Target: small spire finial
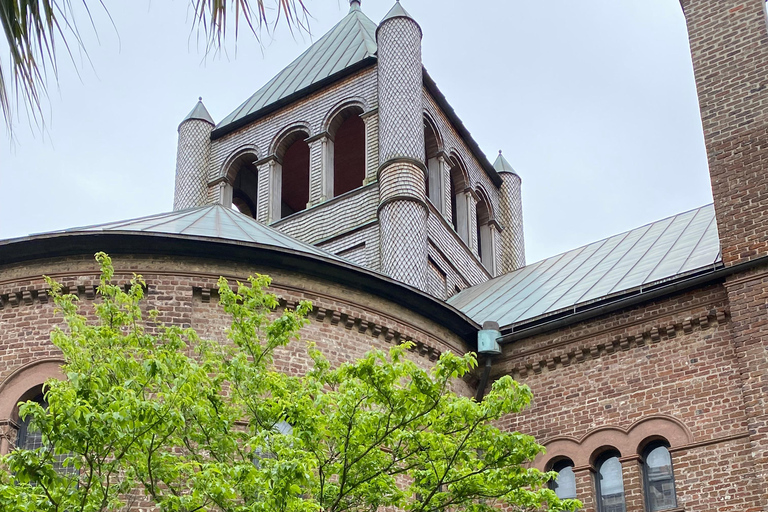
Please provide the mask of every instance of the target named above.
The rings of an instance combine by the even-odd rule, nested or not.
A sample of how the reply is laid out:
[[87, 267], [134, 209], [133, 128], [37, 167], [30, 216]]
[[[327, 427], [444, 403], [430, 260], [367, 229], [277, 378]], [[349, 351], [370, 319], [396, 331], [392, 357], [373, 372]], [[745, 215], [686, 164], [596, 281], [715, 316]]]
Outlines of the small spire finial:
[[361, 0], [350, 0], [350, 10], [359, 10], [361, 7]]
[[200, 102], [202, 102], [202, 96], [200, 96], [199, 99]]
[[502, 153], [502, 150], [499, 150], [499, 155], [503, 154]]

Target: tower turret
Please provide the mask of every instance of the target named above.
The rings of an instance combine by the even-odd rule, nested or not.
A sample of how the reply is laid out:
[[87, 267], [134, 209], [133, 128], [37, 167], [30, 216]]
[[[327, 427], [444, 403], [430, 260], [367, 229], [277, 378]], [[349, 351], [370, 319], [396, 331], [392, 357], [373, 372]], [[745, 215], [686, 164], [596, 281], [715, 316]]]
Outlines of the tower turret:
[[427, 256], [427, 219], [428, 211], [425, 199], [426, 176], [422, 89], [421, 28], [398, 1], [380, 24], [376, 32], [378, 47], [378, 86], [380, 139], [379, 144], [379, 169], [380, 203], [378, 209], [382, 271], [395, 279], [423, 290], [426, 286]]
[[211, 144], [210, 136], [215, 124], [202, 102], [200, 97], [198, 103], [179, 125], [178, 130], [179, 136], [178, 140], [174, 198], [174, 211], [205, 205], [207, 201], [207, 186]]
[[525, 266], [525, 254], [521, 186], [521, 178], [499, 150], [499, 154], [493, 165], [503, 181], [500, 191], [500, 204], [499, 219], [504, 229], [501, 233], [502, 244], [501, 265], [501, 273], [507, 273]]

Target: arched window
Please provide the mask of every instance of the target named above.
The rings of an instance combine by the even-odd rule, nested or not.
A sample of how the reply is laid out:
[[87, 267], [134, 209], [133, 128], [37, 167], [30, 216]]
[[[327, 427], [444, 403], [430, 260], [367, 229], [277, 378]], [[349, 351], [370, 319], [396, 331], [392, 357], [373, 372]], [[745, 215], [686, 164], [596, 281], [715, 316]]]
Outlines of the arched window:
[[449, 177], [450, 181], [450, 190], [451, 196], [450, 200], [451, 206], [451, 219], [454, 229], [462, 240], [469, 245], [470, 241], [468, 201], [467, 196], [468, 182], [463, 171], [460, 162], [455, 158], [451, 158], [451, 168]]
[[[27, 415], [24, 419], [20, 419], [20, 424], [17, 436], [16, 445], [17, 449], [30, 450], [36, 450], [44, 447], [42, 432], [38, 429], [34, 423], [31, 415]], [[59, 454], [52, 457], [53, 468], [60, 474], [76, 474], [77, 470], [73, 465], [65, 466], [64, 461], [70, 456], [67, 454]], [[48, 404], [40, 387], [35, 390], [33, 397], [29, 399], [22, 398], [21, 402], [25, 402], [29, 401], [38, 403], [42, 408], [47, 410]]]
[[425, 116], [424, 123], [425, 157], [425, 162], [427, 166], [428, 172], [425, 184], [425, 195], [440, 212], [444, 211], [441, 202], [441, 189], [442, 185], [440, 165], [437, 157], [439, 150], [439, 146], [436, 131], [431, 122]]
[[281, 218], [306, 209], [309, 198], [309, 176], [310, 154], [309, 146], [305, 140], [309, 136], [306, 132], [298, 131], [290, 134], [281, 145], [286, 150], [277, 156], [282, 159], [281, 193]]
[[487, 199], [482, 194], [476, 206], [477, 254], [483, 264], [489, 272], [494, 273], [493, 264], [494, 260], [492, 234], [490, 224], [490, 211]]
[[596, 484], [598, 512], [626, 512], [622, 467], [619, 458], [620, 454], [616, 451], [610, 451], [603, 454], [597, 459], [596, 466]]
[[227, 174], [235, 177], [232, 181], [232, 206], [238, 211], [250, 217], [257, 218], [258, 178], [258, 171], [254, 163], [256, 159], [256, 154], [246, 154], [236, 159], [232, 164]]
[[[17, 448], [28, 450], [33, 450], [43, 447], [42, 437], [42, 433], [32, 422], [32, 415], [27, 415], [24, 419], [20, 420], [20, 425], [16, 444]], [[39, 393], [28, 401], [36, 402], [44, 408], [47, 408], [47, 404], [44, 399], [42, 392]]]
[[557, 478], [549, 483], [550, 488], [555, 491], [556, 495], [562, 499], [576, 499], [576, 485], [575, 474], [573, 470], [574, 463], [569, 459], [563, 459], [553, 463], [551, 470], [558, 473]]
[[365, 178], [366, 165], [365, 158], [365, 123], [360, 116], [362, 109], [356, 106], [351, 106], [339, 112], [329, 126], [329, 132], [333, 140], [333, 197], [338, 196], [362, 186]]
[[673, 509], [677, 507], [676, 492], [671, 457], [667, 447], [663, 442], [656, 442], [648, 445], [643, 452], [643, 470], [644, 486], [646, 497], [646, 511], [655, 512]]

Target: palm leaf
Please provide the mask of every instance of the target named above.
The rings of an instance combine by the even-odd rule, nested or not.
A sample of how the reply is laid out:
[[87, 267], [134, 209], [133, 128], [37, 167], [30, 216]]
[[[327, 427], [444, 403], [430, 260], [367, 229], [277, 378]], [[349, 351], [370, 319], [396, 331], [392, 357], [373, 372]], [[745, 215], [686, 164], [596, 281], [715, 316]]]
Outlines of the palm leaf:
[[[76, 46], [87, 56], [77, 25], [72, 0], [0, 0], [0, 25], [8, 43], [10, 71], [3, 68], [4, 62], [0, 59], [0, 106], [9, 134], [13, 132], [14, 108], [20, 104], [25, 108], [31, 121], [38, 123], [43, 121], [42, 101], [46, 98], [49, 78], [56, 80], [58, 76], [57, 44], [62, 46], [77, 69], [71, 49]], [[205, 35], [207, 49], [221, 47], [232, 29], [236, 40], [242, 23], [258, 40], [263, 28], [271, 29], [282, 20], [293, 31], [294, 26], [308, 31], [308, 13], [303, 0], [189, 0], [194, 10], [193, 29]], [[80, 0], [93, 26], [90, 5], [97, 4], [106, 11], [103, 0]], [[271, 20], [268, 10], [274, 11]], [[265, 2], [271, 2], [269, 9]]]

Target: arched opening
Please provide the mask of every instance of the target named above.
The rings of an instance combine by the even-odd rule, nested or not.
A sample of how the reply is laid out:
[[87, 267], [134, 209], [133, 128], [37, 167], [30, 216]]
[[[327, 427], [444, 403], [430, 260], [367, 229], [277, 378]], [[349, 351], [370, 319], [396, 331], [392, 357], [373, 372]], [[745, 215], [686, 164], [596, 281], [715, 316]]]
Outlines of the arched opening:
[[253, 218], [257, 218], [258, 178], [258, 170], [255, 164], [257, 158], [255, 154], [249, 153], [239, 157], [231, 164], [230, 169], [227, 174], [235, 177], [232, 181], [232, 207], [241, 213]]
[[427, 166], [428, 172], [425, 185], [425, 195], [438, 209], [441, 213], [443, 209], [441, 202], [441, 195], [442, 181], [440, 173], [440, 166], [437, 156], [439, 152], [439, 146], [436, 129], [428, 118], [424, 117], [425, 162]]
[[491, 219], [490, 208], [487, 197], [483, 193], [479, 193], [479, 199], [476, 206], [476, 228], [477, 250], [478, 257], [489, 272], [493, 273], [494, 257], [494, 246], [492, 238], [492, 232], [490, 224]]
[[365, 179], [366, 164], [365, 159], [365, 123], [360, 116], [362, 108], [355, 106], [350, 106], [338, 113], [330, 124], [329, 133], [333, 141], [333, 197], [338, 196], [362, 186]]
[[277, 155], [282, 161], [280, 211], [281, 218], [306, 209], [309, 199], [309, 179], [310, 149], [306, 141], [308, 134], [303, 131], [296, 131], [287, 136], [280, 146], [285, 151], [279, 151]]
[[453, 157], [450, 161], [451, 167], [449, 175], [450, 185], [450, 194], [451, 222], [454, 229], [459, 236], [468, 246], [470, 242], [469, 209], [467, 192], [468, 187], [468, 183], [460, 163], [457, 158]]
[[562, 458], [552, 463], [549, 470], [558, 473], [557, 477], [549, 482], [549, 486], [556, 494], [561, 499], [574, 499], [577, 497], [576, 492], [576, 485], [575, 474], [573, 470], [574, 464], [569, 458]]
[[[18, 413], [18, 405], [15, 411], [15, 416], [19, 423], [19, 428], [16, 441], [16, 448], [23, 450], [36, 450], [43, 449], [51, 455], [51, 462], [54, 470], [61, 475], [76, 475], [78, 471], [73, 465], [65, 465], [65, 460], [71, 456], [66, 453], [53, 454], [53, 447], [50, 443], [46, 444], [42, 431], [35, 422], [31, 414], [27, 414], [25, 417], [21, 418]], [[38, 385], [26, 392], [19, 400], [19, 404], [27, 402], [35, 402], [43, 409], [47, 411], [48, 407], [48, 403], [44, 394], [43, 385]]]
[[671, 456], [668, 449], [669, 445], [664, 441], [655, 441], [648, 444], [643, 451], [643, 480], [648, 512], [658, 512], [677, 508], [674, 474], [672, 464]]
[[596, 460], [595, 488], [597, 493], [596, 499], [598, 512], [626, 512], [625, 495], [624, 491], [622, 465], [619, 459], [620, 453], [615, 450], [609, 450], [601, 454]]

